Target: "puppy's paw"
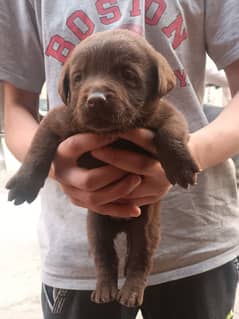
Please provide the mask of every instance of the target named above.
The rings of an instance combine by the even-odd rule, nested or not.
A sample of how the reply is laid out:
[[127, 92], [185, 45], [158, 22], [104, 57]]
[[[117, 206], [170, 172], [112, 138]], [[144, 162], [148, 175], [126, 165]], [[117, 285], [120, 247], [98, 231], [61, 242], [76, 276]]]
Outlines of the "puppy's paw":
[[117, 296], [117, 301], [121, 304], [127, 307], [138, 307], [143, 304], [144, 291], [144, 287], [130, 287], [130, 285], [125, 284], [122, 288], [118, 293]]
[[184, 188], [188, 188], [189, 185], [195, 185], [197, 181], [197, 174], [198, 174], [200, 170], [198, 166], [191, 156], [187, 148], [182, 145], [179, 152], [176, 152], [167, 162], [164, 167], [166, 175], [169, 180], [173, 185], [177, 184]]
[[40, 189], [43, 185], [44, 183], [38, 174], [31, 174], [28, 172], [24, 170], [21, 169], [7, 182], [6, 187], [9, 191], [8, 195], [8, 199], [9, 201], [13, 201], [15, 205], [19, 205], [26, 201], [26, 202], [31, 203], [37, 196]]
[[92, 292], [91, 297], [91, 301], [95, 302], [96, 303], [108, 303], [114, 301], [116, 298], [118, 290], [116, 284], [114, 283], [106, 283], [102, 284], [97, 284], [96, 290]]

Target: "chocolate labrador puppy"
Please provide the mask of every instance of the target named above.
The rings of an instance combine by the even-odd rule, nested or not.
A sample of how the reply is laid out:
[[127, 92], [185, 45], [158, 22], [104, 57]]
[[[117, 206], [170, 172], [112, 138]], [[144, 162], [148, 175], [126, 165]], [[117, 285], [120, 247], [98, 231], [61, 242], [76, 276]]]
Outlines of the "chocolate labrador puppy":
[[[142, 37], [125, 30], [113, 30], [94, 34], [82, 42], [75, 48], [64, 66], [60, 82], [59, 89], [64, 105], [50, 111], [41, 123], [25, 159], [19, 171], [10, 180], [7, 185], [9, 192], [9, 200], [14, 200], [16, 205], [34, 200], [48, 175], [51, 164], [58, 145], [66, 138], [76, 133], [91, 132], [99, 134], [109, 134], [126, 131], [135, 128], [148, 128], [154, 132], [154, 144], [158, 154], [152, 155], [134, 144], [121, 139], [113, 143], [111, 147], [117, 147], [153, 156], [159, 160], [171, 184], [178, 184], [185, 188], [190, 184], [194, 185], [198, 168], [191, 156], [187, 147], [188, 131], [186, 123], [182, 115], [170, 104], [162, 98], [175, 86], [175, 77], [167, 61]], [[97, 283], [96, 289], [92, 294], [92, 300], [98, 303], [105, 303], [117, 299], [120, 303], [129, 307], [141, 305], [148, 275], [151, 269], [153, 252], [159, 243], [160, 233], [160, 222], [158, 204], [141, 207], [142, 214], [139, 218], [124, 219], [105, 216], [89, 211], [88, 216], [88, 234], [90, 246], [95, 260]], [[127, 260], [125, 270], [126, 279], [122, 288], [118, 291], [117, 285], [118, 275], [118, 262], [114, 244], [115, 236], [121, 232], [125, 232], [127, 236]], [[78, 160], [78, 165], [87, 168], [99, 167], [104, 164], [87, 153]]]

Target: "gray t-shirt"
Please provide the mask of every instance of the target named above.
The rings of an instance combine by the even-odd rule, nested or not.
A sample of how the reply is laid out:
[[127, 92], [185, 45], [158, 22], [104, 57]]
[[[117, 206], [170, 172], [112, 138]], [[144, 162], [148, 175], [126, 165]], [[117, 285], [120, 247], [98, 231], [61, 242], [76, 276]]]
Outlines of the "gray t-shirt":
[[[205, 55], [207, 51], [219, 68], [223, 68], [239, 58], [239, 11], [238, 0], [217, 1], [201, 0], [190, 1], [186, 0], [118, 0], [112, 1], [100, 0], [94, 1], [64, 0], [0, 0], [0, 80], [6, 80], [18, 87], [29, 91], [40, 92], [44, 81], [46, 81], [50, 108], [62, 103], [57, 91], [59, 74], [63, 64], [73, 47], [92, 33], [112, 28], [127, 28], [143, 34], [153, 46], [166, 56], [174, 70], [177, 80], [177, 87], [169, 96], [169, 100], [174, 103], [185, 115], [189, 123], [190, 130], [194, 131], [206, 125], [207, 121], [201, 105], [204, 85]], [[239, 254], [239, 212], [233, 164], [227, 161], [200, 174], [197, 186], [184, 190], [176, 186], [161, 203], [161, 221], [162, 241], [155, 255], [153, 269], [148, 283], [155, 284], [188, 276], [211, 269], [229, 261]], [[49, 179], [41, 192], [42, 202], [42, 211], [39, 224], [39, 236], [43, 265], [43, 280], [46, 284], [61, 288], [78, 289], [91, 289], [95, 287], [93, 261], [89, 252], [86, 233], [86, 211], [72, 204], [54, 180]]]

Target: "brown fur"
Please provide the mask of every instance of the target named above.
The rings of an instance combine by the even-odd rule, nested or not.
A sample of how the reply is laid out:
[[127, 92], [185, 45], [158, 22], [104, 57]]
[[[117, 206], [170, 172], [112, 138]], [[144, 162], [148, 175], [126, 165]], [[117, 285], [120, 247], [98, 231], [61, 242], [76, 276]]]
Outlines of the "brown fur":
[[[194, 184], [198, 169], [187, 148], [188, 133], [187, 126], [183, 117], [174, 107], [162, 99], [175, 85], [175, 77], [165, 58], [157, 52], [141, 37], [125, 30], [115, 30], [96, 34], [86, 39], [76, 47], [64, 67], [59, 87], [59, 91], [65, 105], [51, 111], [41, 123], [24, 162], [17, 174], [10, 180], [6, 187], [10, 189], [9, 200], [14, 200], [16, 205], [26, 201], [30, 202], [35, 199], [47, 176], [56, 150], [60, 142], [71, 135], [82, 132], [92, 132], [100, 134], [108, 134], [125, 131], [134, 128], [144, 127], [153, 130], [155, 134], [154, 142], [158, 153], [155, 157], [160, 161], [170, 182], [186, 188], [190, 184]], [[95, 261], [97, 280], [96, 290], [92, 294], [92, 300], [99, 303], [108, 302], [116, 299], [122, 304], [130, 307], [142, 304], [144, 291], [147, 281], [147, 277], [151, 269], [153, 252], [159, 243], [160, 233], [160, 221], [158, 205], [143, 206], [141, 217], [129, 219], [118, 219], [97, 214], [93, 212], [88, 212], [88, 237]], [[119, 232], [126, 232], [128, 244], [128, 251], [125, 283], [119, 292], [117, 287], [118, 273], [118, 261], [114, 246], [114, 239]], [[91, 157], [89, 153], [78, 159], [78, 165], [89, 168], [105, 164]], [[112, 147], [126, 148], [137, 152], [149, 154], [140, 148], [129, 142], [120, 140], [113, 143]]]

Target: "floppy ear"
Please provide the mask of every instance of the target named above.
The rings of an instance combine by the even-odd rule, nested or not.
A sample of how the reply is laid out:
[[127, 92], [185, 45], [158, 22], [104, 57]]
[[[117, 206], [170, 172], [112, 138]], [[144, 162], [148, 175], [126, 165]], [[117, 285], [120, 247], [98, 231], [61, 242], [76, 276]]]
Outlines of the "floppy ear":
[[157, 53], [158, 70], [159, 86], [159, 93], [160, 97], [164, 96], [165, 95], [175, 87], [176, 83], [176, 78], [172, 69], [167, 61], [161, 54]]
[[62, 71], [59, 82], [58, 90], [60, 97], [61, 95], [62, 100], [64, 103], [66, 105], [70, 103], [70, 87], [69, 70], [69, 65], [70, 64], [66, 63], [63, 68]]

